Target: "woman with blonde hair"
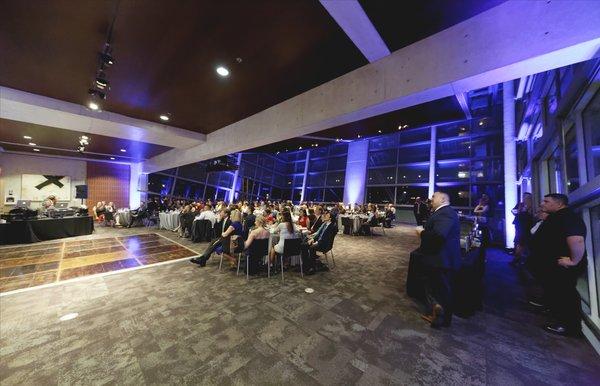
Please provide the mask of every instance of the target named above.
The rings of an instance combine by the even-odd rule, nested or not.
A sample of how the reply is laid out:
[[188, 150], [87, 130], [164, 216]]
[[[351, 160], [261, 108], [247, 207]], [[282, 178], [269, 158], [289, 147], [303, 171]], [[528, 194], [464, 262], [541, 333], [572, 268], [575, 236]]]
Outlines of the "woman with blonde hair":
[[[243, 249], [242, 239], [241, 237], [243, 234], [242, 215], [240, 211], [236, 209], [233, 209], [230, 214], [231, 225], [221, 234], [222, 238], [225, 238], [231, 236], [232, 245], [231, 252], [234, 253], [240, 253]], [[228, 260], [230, 264], [230, 268], [234, 268], [237, 266], [237, 262], [235, 258], [231, 255], [224, 253], [223, 254]]]

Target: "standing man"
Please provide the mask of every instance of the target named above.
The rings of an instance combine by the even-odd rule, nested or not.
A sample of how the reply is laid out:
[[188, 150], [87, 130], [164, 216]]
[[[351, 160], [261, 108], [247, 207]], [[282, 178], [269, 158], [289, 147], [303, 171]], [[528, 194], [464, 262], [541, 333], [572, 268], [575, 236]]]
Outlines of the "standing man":
[[587, 269], [587, 263], [585, 247], [586, 226], [580, 217], [571, 211], [568, 205], [568, 199], [566, 195], [553, 193], [545, 196], [540, 208], [549, 215], [543, 224], [544, 239], [541, 254], [546, 269], [545, 280], [548, 284], [544, 286], [545, 293], [552, 316], [556, 319], [556, 323], [548, 323], [545, 327], [546, 331], [561, 335], [581, 335], [581, 302], [576, 286], [579, 275]]
[[455, 210], [450, 207], [450, 200], [448, 194], [441, 192], [435, 192], [432, 198], [432, 206], [433, 212], [427, 221], [424, 227], [417, 227], [417, 233], [420, 237], [421, 243], [418, 252], [424, 266], [424, 272], [423, 277], [426, 300], [431, 311], [431, 315], [422, 315], [423, 319], [430, 323], [431, 327], [437, 328], [450, 325], [452, 317], [452, 289], [451, 285], [452, 273], [459, 268], [461, 259], [460, 242], [460, 225], [458, 216]]
[[426, 206], [422, 201], [420, 197], [417, 197], [414, 204], [413, 208], [413, 212], [415, 217], [416, 222], [418, 226], [423, 225], [424, 222], [426, 218]]

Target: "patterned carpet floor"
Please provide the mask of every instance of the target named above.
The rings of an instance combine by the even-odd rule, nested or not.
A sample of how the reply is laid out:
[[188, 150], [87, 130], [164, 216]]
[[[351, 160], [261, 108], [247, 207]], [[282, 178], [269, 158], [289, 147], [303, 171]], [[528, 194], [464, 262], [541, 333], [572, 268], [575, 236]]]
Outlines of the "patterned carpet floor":
[[[218, 259], [213, 258], [204, 269], [185, 261], [178, 261], [110, 275], [85, 277], [43, 288], [0, 296], [0, 378], [2, 385], [103, 384], [202, 384], [219, 385], [240, 384], [358, 385], [410, 384], [489, 385], [563, 384], [592, 385], [600, 378], [600, 362], [595, 351], [585, 340], [552, 336], [542, 330], [543, 319], [527, 307], [522, 277], [506, 264], [510, 258], [499, 251], [490, 251], [486, 276], [486, 303], [484, 311], [468, 319], [455, 318], [451, 328], [433, 331], [420, 318], [420, 307], [404, 294], [409, 252], [417, 246], [413, 227], [400, 225], [386, 232], [386, 236], [358, 237], [338, 235], [334, 249], [337, 268], [302, 279], [296, 272], [287, 273], [284, 285], [278, 278], [252, 278], [249, 282], [231, 272], [218, 272]], [[194, 244], [164, 230], [98, 228], [93, 235], [68, 240], [79, 241], [157, 233], [199, 253], [207, 244]], [[60, 317], [70, 313], [79, 313], [75, 319], [61, 321]], [[305, 293], [307, 287], [314, 288], [314, 293]]]

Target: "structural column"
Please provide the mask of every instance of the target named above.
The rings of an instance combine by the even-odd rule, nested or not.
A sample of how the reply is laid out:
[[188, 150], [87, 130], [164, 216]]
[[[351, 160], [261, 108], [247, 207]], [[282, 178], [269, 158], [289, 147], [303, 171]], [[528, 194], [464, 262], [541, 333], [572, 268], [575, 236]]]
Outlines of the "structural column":
[[348, 149], [344, 191], [344, 203], [351, 205], [364, 203], [366, 184], [367, 167], [369, 143], [369, 140], [364, 140], [360, 141], [349, 142]]
[[517, 203], [516, 152], [515, 121], [515, 113], [514, 86], [512, 81], [503, 83], [503, 131], [504, 153], [504, 209], [505, 213], [504, 217], [505, 223], [505, 246], [508, 248], [514, 248], [514, 242], [515, 230], [513, 224], [514, 216], [511, 211]]
[[235, 198], [235, 196], [234, 198], [238, 178], [239, 174], [239, 168], [241, 164], [242, 155], [241, 151], [237, 156], [237, 160], [236, 165], [237, 163], [238, 168], [235, 170], [231, 189], [229, 195], [229, 201], [230, 203], [234, 202]]
[[129, 196], [129, 206], [131, 209], [135, 209], [139, 207], [141, 203], [141, 197], [147, 190], [148, 178], [148, 174], [142, 172], [142, 163], [131, 163], [130, 166], [130, 173]]
[[430, 157], [429, 174], [428, 198], [432, 197], [435, 190], [436, 165], [436, 155], [437, 133], [437, 127], [432, 125], [431, 130]]
[[[306, 190], [308, 173], [310, 156], [310, 150], [307, 150], [306, 153], [305, 165], [303, 175], [303, 181], [301, 191], [300, 203], [301, 202], [305, 201], [305, 194]], [[293, 198], [293, 189], [294, 187], [292, 185], [292, 200]]]

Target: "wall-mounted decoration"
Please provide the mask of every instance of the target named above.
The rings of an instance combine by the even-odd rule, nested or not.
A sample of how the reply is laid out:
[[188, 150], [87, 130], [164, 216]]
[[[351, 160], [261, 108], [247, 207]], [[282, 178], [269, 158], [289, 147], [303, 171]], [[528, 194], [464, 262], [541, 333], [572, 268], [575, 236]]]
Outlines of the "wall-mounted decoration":
[[69, 176], [40, 175], [22, 174], [21, 200], [42, 201], [49, 196], [54, 195], [58, 201], [71, 201], [71, 181]]

